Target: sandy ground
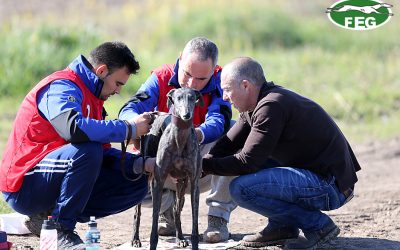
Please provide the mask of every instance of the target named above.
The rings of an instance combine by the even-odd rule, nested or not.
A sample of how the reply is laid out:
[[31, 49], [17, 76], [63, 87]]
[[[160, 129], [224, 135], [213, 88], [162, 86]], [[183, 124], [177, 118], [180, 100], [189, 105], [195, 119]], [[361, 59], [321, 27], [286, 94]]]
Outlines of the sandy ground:
[[[356, 145], [354, 149], [363, 169], [358, 173], [359, 179], [356, 188], [354, 199], [343, 207], [329, 213], [340, 228], [341, 232], [338, 238], [325, 245], [324, 249], [400, 249], [400, 137], [387, 141], [370, 143], [363, 145]], [[135, 212], [131, 209], [119, 214], [98, 220], [98, 226], [101, 232], [102, 239], [101, 244], [101, 249], [132, 249], [126, 244], [131, 238], [133, 214]], [[236, 244], [244, 235], [253, 233], [263, 228], [266, 224], [266, 219], [261, 216], [241, 208], [237, 208], [232, 214], [229, 226], [231, 234], [231, 240], [223, 244], [201, 244], [199, 249], [226, 249]], [[151, 223], [151, 209], [144, 208], [142, 217], [141, 236], [144, 245], [143, 249], [148, 249]], [[31, 246], [38, 250], [38, 238], [31, 236], [17, 236], [9, 235], [9, 240], [13, 242], [17, 249], [24, 246]], [[186, 196], [187, 201], [182, 214], [183, 232], [189, 237], [191, 230], [190, 196]], [[200, 234], [207, 228], [207, 207], [204, 202], [205, 194], [201, 194], [199, 226]], [[160, 237], [159, 249], [174, 249], [174, 239], [170, 237]], [[78, 224], [77, 231], [83, 237], [86, 225]], [[271, 247], [267, 249], [281, 249], [278, 247]]]

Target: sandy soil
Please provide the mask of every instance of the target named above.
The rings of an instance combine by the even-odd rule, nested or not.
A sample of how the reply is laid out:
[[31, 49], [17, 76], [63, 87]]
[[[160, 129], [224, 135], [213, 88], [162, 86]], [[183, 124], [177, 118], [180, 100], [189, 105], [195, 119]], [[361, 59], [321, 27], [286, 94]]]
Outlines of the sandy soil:
[[[343, 207], [329, 213], [340, 228], [341, 232], [338, 238], [325, 245], [325, 249], [400, 249], [400, 137], [387, 141], [354, 146], [354, 149], [363, 169], [358, 173], [359, 181], [356, 186], [355, 198]], [[121, 245], [130, 241], [132, 229], [133, 208], [120, 214], [97, 220], [102, 239], [101, 244], [101, 249], [130, 249]], [[229, 226], [232, 235], [230, 242], [223, 245], [203, 245], [199, 248], [208, 249], [225, 249], [239, 241], [244, 235], [253, 233], [263, 228], [266, 224], [266, 219], [261, 216], [238, 207], [232, 214]], [[148, 248], [148, 242], [151, 224], [151, 209], [143, 208], [141, 235], [144, 245], [144, 249]], [[38, 250], [38, 238], [31, 236], [15, 236], [9, 235], [9, 239], [18, 247], [30, 246]], [[190, 197], [186, 195], [186, 203], [182, 214], [183, 230], [188, 237], [191, 231], [191, 222]], [[201, 194], [199, 229], [201, 233], [207, 228], [207, 207], [204, 202], [205, 194]], [[161, 237], [159, 245], [161, 249], [173, 249], [173, 238]], [[83, 237], [86, 225], [78, 224], [77, 231]], [[275, 247], [267, 249], [281, 249]]]

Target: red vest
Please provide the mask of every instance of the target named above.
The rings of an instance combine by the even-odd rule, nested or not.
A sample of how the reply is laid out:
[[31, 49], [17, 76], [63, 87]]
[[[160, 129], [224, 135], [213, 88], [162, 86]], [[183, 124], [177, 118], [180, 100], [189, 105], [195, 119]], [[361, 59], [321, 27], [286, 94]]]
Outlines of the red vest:
[[[168, 84], [174, 73], [173, 68], [174, 70], [175, 64], [166, 64], [157, 68], [152, 72], [156, 74], [158, 79], [159, 89], [158, 107], [158, 111], [169, 112], [169, 109], [167, 105], [167, 93], [172, 89], [176, 87]], [[195, 106], [194, 112], [193, 123], [194, 127], [200, 126], [205, 120], [208, 108], [211, 102], [211, 93], [202, 93], [204, 103], [203, 107]], [[221, 67], [217, 66], [214, 72], [214, 75], [217, 75], [219, 71], [221, 71]]]
[[38, 111], [37, 101], [37, 95], [39, 91], [47, 85], [56, 80], [63, 79], [69, 80], [75, 83], [83, 93], [82, 110], [83, 116], [95, 119], [102, 120], [103, 101], [94, 96], [75, 72], [68, 68], [64, 70], [59, 71], [52, 74], [41, 81], [30, 91], [23, 101], [16, 117], [2, 160], [2, 164], [0, 167], [0, 191], [15, 192], [19, 190], [23, 181], [24, 174], [32, 168], [43, 158], [52, 151], [68, 143], [55, 130], [50, 122], [41, 117]]

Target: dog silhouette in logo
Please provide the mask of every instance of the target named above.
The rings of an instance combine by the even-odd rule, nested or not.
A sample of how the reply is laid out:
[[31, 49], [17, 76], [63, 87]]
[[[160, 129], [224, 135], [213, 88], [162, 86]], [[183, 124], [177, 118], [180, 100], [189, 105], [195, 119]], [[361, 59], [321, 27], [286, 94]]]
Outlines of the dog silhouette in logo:
[[386, 8], [390, 8], [394, 6], [393, 5], [386, 3], [379, 3], [379, 4], [368, 6], [356, 6], [350, 5], [336, 6], [332, 8], [327, 8], [327, 9], [326, 13], [337, 12], [344, 12], [353, 10], [361, 12], [367, 14], [375, 13], [378, 14], [382, 14], [386, 15], [393, 16], [393, 13], [383, 13], [378, 10], [382, 7]]

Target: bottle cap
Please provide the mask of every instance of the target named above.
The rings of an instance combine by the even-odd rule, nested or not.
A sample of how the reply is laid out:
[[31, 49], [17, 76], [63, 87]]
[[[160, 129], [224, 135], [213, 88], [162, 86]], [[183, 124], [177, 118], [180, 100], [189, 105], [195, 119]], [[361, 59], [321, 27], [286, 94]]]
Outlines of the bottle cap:
[[97, 227], [97, 222], [95, 220], [95, 216], [90, 216], [90, 221], [88, 223], [89, 227], [92, 228]]
[[43, 221], [42, 228], [43, 229], [49, 230], [56, 229], [55, 225], [55, 221], [53, 220], [52, 216], [48, 216], [48, 219]]

